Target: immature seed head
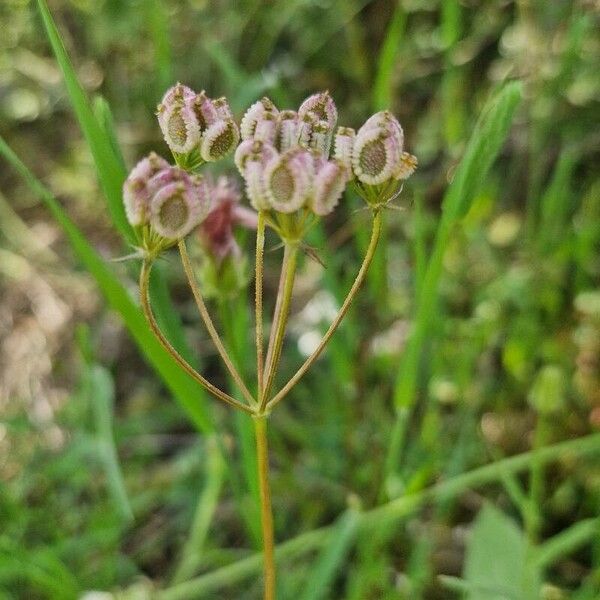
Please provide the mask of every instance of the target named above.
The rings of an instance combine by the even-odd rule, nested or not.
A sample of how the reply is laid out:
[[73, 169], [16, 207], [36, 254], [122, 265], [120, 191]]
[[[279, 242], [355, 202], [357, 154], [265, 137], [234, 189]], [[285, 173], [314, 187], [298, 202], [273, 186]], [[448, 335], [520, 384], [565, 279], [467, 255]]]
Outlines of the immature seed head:
[[280, 152], [284, 152], [289, 149], [298, 145], [299, 131], [299, 118], [297, 113], [292, 110], [284, 110], [279, 113], [278, 118], [277, 137], [276, 144]]
[[255, 155], [250, 155], [245, 164], [244, 178], [246, 183], [246, 193], [253, 208], [258, 211], [263, 210], [268, 210], [271, 208], [268, 199], [264, 175], [265, 167], [261, 159]]
[[397, 120], [387, 111], [383, 111], [372, 116], [360, 129], [354, 142], [352, 157], [352, 165], [355, 176], [362, 182], [369, 185], [378, 185], [392, 178], [398, 167], [402, 153], [403, 139], [402, 130]]
[[342, 162], [335, 160], [326, 161], [322, 160], [317, 168], [318, 169], [314, 180], [313, 191], [311, 202], [311, 208], [316, 215], [323, 216], [330, 214], [336, 206], [346, 186], [348, 179], [348, 171]]
[[264, 174], [265, 184], [268, 200], [271, 208], [282, 213], [291, 213], [301, 208], [308, 198], [314, 173], [313, 158], [308, 151], [297, 148], [286, 152], [271, 161], [267, 166]]
[[349, 175], [352, 176], [352, 157], [355, 139], [356, 135], [355, 130], [349, 127], [339, 127], [336, 133], [334, 143], [334, 158], [341, 162], [348, 171]]
[[222, 158], [230, 154], [237, 145], [239, 141], [239, 131], [236, 123], [232, 120], [218, 120], [209, 126], [202, 136], [201, 155], [202, 159], [208, 162], [213, 162]]
[[194, 92], [186, 86], [178, 84], [166, 92], [162, 102], [158, 105], [157, 116], [166, 143], [173, 152], [185, 154], [191, 152], [200, 143], [201, 129], [197, 117], [194, 111], [193, 104], [195, 96]]
[[297, 140], [296, 144], [301, 147], [308, 148], [309, 146], [313, 130], [318, 121], [318, 119], [313, 112], [308, 112], [299, 117]]
[[225, 97], [221, 97], [213, 101], [213, 105], [216, 111], [218, 118], [225, 120], [233, 120], [233, 115], [228, 101]]
[[314, 124], [310, 135], [309, 146], [312, 150], [314, 150], [327, 159], [329, 155], [332, 139], [332, 131], [326, 120], [320, 120]]
[[338, 115], [336, 106], [328, 91], [324, 91], [310, 96], [303, 102], [299, 108], [298, 113], [301, 118], [310, 113], [314, 115], [317, 121], [325, 121], [332, 131], [336, 124]]
[[123, 199], [127, 218], [130, 224], [135, 227], [143, 225], [147, 223], [149, 215], [149, 205], [152, 194], [152, 187], [148, 184], [154, 176], [163, 169], [169, 169], [169, 164], [165, 160], [152, 152], [150, 155], [142, 159], [132, 170], [123, 185]]
[[275, 142], [278, 117], [273, 111], [265, 111], [257, 122], [256, 125], [253, 138], [273, 145]]
[[242, 119], [240, 127], [241, 137], [243, 141], [254, 137], [257, 125], [266, 113], [270, 113], [276, 117], [278, 110], [270, 99], [266, 97], [264, 97], [250, 106]]
[[154, 185], [159, 186], [150, 203], [150, 223], [155, 231], [164, 238], [171, 240], [176, 240], [184, 237], [205, 218], [208, 212], [210, 201], [206, 182], [197, 176], [191, 176], [184, 171], [176, 167], [169, 167], [169, 172], [156, 180]]
[[245, 171], [247, 162], [250, 158], [264, 165], [270, 160], [277, 155], [275, 148], [269, 144], [259, 140], [249, 139], [241, 142], [236, 150], [234, 158], [235, 163], [241, 175], [245, 178]]
[[200, 93], [196, 94], [192, 102], [192, 107], [200, 128], [202, 132], [206, 131], [210, 126], [217, 122], [220, 118], [219, 111], [213, 100], [209, 98], [203, 89]]

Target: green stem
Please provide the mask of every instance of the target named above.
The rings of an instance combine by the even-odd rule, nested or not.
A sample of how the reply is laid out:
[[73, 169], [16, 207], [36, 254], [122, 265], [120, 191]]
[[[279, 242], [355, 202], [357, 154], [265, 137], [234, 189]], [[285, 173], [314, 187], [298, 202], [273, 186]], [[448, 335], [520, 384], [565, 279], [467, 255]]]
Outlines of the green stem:
[[151, 307], [149, 295], [149, 283], [152, 261], [143, 260], [139, 283], [140, 289], [140, 298], [143, 311], [151, 330], [163, 347], [181, 367], [185, 371], [215, 397], [232, 406], [250, 414], [254, 413], [251, 408], [239, 402], [208, 381], [191, 366], [177, 351], [166, 338], [158, 326]]
[[272, 325], [274, 333], [271, 337], [266, 359], [264, 387], [261, 396], [260, 412], [264, 411], [274, 379], [280, 359], [283, 341], [287, 325], [296, 271], [298, 245], [286, 242], [284, 246], [284, 255], [282, 269], [282, 280], [283, 284], [280, 288], [276, 305], [276, 311]]
[[250, 406], [254, 406], [257, 403], [248, 389], [225, 348], [217, 331], [204, 301], [196, 280], [191, 262], [188, 255], [185, 240], [181, 239], [178, 244], [179, 251], [186, 276], [200, 314], [203, 320], [210, 337], [232, 378]]
[[267, 416], [258, 416], [254, 418], [260, 489], [261, 519], [263, 539], [264, 575], [264, 600], [275, 600], [275, 580], [276, 576], [274, 554], [274, 530], [269, 477], [269, 465], [267, 427]]
[[546, 416], [538, 412], [536, 424], [534, 431], [533, 446], [533, 456], [530, 474], [530, 491], [525, 518], [526, 529], [530, 542], [533, 544], [537, 543], [541, 525], [541, 506], [544, 495], [544, 469], [538, 458], [539, 451], [543, 448], [547, 441], [549, 432], [549, 424]]
[[271, 409], [288, 394], [291, 390], [311, 367], [318, 358], [337, 329], [348, 311], [353, 300], [363, 283], [376, 251], [381, 231], [382, 223], [382, 215], [379, 210], [375, 210], [373, 220], [371, 237], [367, 251], [355, 280], [338, 313], [317, 347], [296, 373], [274, 397], [268, 403], [268, 408]]
[[255, 336], [257, 364], [257, 377], [258, 399], [260, 405], [262, 401], [263, 382], [264, 368], [263, 345], [263, 274], [264, 254], [265, 232], [265, 212], [261, 210], [258, 215], [257, 231], [256, 238], [256, 258], [255, 281]]
[[[516, 473], [530, 467], [534, 452], [530, 451], [486, 465], [436, 484], [419, 492], [396, 499], [359, 515], [359, 530], [364, 533], [384, 524], [388, 527], [419, 510], [422, 506], [433, 500], [455, 498], [465, 490], [497, 481], [506, 473]], [[191, 600], [204, 597], [225, 585], [230, 586], [245, 579], [258, 571], [263, 563], [262, 555], [255, 555], [226, 566], [182, 584], [160, 592], [156, 596], [156, 600]], [[579, 457], [600, 452], [600, 433], [587, 436], [538, 449], [537, 458], [541, 464], [547, 464], [560, 458]], [[335, 526], [331, 525], [302, 534], [278, 546], [274, 553], [279, 560], [299, 557], [324, 546], [335, 532]]]
[[205, 541], [216, 509], [224, 478], [226, 465], [220, 449], [218, 441], [214, 436], [206, 439], [206, 482], [199, 497], [189, 537], [184, 546], [181, 557], [173, 578], [173, 583], [179, 583], [188, 579], [197, 570], [202, 558]]

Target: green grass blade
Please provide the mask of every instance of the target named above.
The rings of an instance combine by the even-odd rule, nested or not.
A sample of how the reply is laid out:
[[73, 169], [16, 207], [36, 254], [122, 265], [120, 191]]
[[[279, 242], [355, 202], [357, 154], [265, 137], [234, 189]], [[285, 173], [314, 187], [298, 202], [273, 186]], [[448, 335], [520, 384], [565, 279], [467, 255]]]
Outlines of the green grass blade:
[[147, 22], [154, 48], [154, 56], [156, 68], [156, 80], [159, 94], [164, 93], [168, 87], [174, 83], [173, 78], [172, 57], [171, 48], [169, 40], [168, 15], [161, 1], [162, 0], [150, 0], [142, 4], [146, 9]]
[[94, 414], [95, 427], [100, 455], [106, 475], [108, 489], [121, 516], [127, 522], [133, 521], [133, 514], [119, 464], [117, 451], [113, 435], [114, 391], [114, 384], [111, 374], [101, 365], [93, 364], [88, 367], [85, 379], [87, 395]]
[[426, 254], [427, 250], [426, 237], [426, 231], [424, 209], [424, 199], [421, 191], [415, 197], [413, 213], [413, 232], [414, 262], [415, 266], [414, 271], [414, 286], [415, 294], [418, 296], [422, 287], [426, 270]]
[[442, 270], [444, 253], [453, 227], [467, 212], [481, 184], [485, 178], [507, 135], [516, 109], [521, 97], [521, 87], [519, 83], [513, 82], [506, 85], [495, 95], [482, 112], [451, 184], [444, 198], [441, 219], [436, 235], [430, 260], [417, 298], [413, 332], [402, 357], [395, 386], [394, 402], [399, 414], [392, 435], [386, 465], [386, 473], [389, 479], [396, 469], [404, 440], [409, 413], [415, 401], [421, 356], [438, 305], [438, 286]]
[[127, 171], [126, 165], [118, 140], [114, 118], [109, 104], [105, 98], [97, 95], [94, 99], [94, 113], [101, 129], [109, 142], [114, 155], [120, 166], [123, 178]]
[[563, 558], [591, 540], [596, 538], [600, 532], [600, 519], [596, 518], [592, 518], [577, 522], [567, 529], [557, 534], [545, 542], [537, 548], [534, 558], [535, 563], [542, 569], [549, 567], [556, 561]]
[[443, 74], [440, 86], [444, 136], [448, 150], [452, 151], [462, 139], [465, 119], [465, 80], [464, 67], [458, 67], [454, 62], [453, 57], [457, 43], [460, 39], [462, 30], [462, 9], [458, 0], [447, 0], [442, 3], [441, 18], [441, 36], [445, 49]]
[[114, 274], [107, 266], [82, 233], [64, 211], [59, 202], [28, 169], [0, 137], [0, 152], [24, 179], [33, 192], [41, 198], [65, 232], [77, 257], [94, 277], [110, 306], [119, 313], [142, 353], [157, 372], [199, 430], [209, 432], [213, 428], [211, 418], [203, 401], [203, 390], [181, 369], [153, 336], [138, 306], [133, 302], [128, 293]]
[[[70, 600], [79, 596], [82, 591], [75, 575], [71, 573], [58, 557], [54, 549], [43, 546], [32, 551], [0, 539], [0, 598], [15, 598], [19, 596], [3, 595], [3, 591], [16, 591], [23, 588], [38, 591], [41, 596], [58, 600]], [[9, 586], [5, 590], [3, 586]]]
[[204, 547], [210, 526], [217, 508], [226, 470], [225, 462], [216, 439], [210, 438], [206, 440], [206, 478], [196, 509], [190, 534], [184, 546], [180, 562], [175, 571], [173, 582], [178, 583], [186, 580], [194, 574], [201, 560]]
[[301, 600], [322, 600], [329, 597], [329, 589], [338, 571], [354, 542], [358, 529], [360, 513], [355, 509], [350, 509], [340, 517], [329, 542], [322, 550], [320, 555], [311, 569], [309, 579], [305, 585], [305, 593], [301, 596]]
[[386, 31], [385, 38], [378, 59], [377, 71], [374, 83], [373, 92], [373, 108], [377, 111], [391, 108], [392, 103], [393, 71], [404, 33], [406, 25], [406, 12], [402, 5], [402, 2], [398, 1], [394, 13]]
[[565, 239], [565, 230], [568, 226], [568, 219], [574, 203], [570, 187], [574, 171], [578, 163], [578, 155], [574, 151], [564, 150], [561, 154], [554, 169], [553, 176], [540, 202], [540, 213], [541, 221], [537, 233], [539, 248], [542, 252], [552, 250]]
[[135, 239], [133, 231], [126, 218], [121, 195], [122, 184], [126, 174], [123, 167], [113, 150], [110, 139], [106, 136], [96, 118], [89, 100], [78, 79], [72, 64], [69, 58], [60, 34], [52, 17], [45, 0], [36, 0], [46, 32], [54, 53], [63, 75], [68, 93], [79, 123], [93, 156], [100, 183], [108, 202], [108, 206], [113, 222], [119, 231], [129, 243], [133, 243]]

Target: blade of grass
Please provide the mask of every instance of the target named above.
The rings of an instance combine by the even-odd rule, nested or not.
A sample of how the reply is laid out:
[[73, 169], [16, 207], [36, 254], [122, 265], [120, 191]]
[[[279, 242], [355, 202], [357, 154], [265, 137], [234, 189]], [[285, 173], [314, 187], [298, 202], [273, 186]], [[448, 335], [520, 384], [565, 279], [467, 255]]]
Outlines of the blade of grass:
[[444, 254], [452, 229], [466, 213], [478, 190], [506, 138], [517, 106], [521, 97], [521, 86], [517, 81], [506, 85], [491, 99], [482, 112], [453, 180], [445, 195], [442, 208], [442, 215], [425, 275], [417, 299], [413, 330], [400, 364], [394, 392], [394, 403], [398, 414], [392, 433], [386, 464], [386, 480], [392, 477], [400, 461], [400, 454], [403, 449], [407, 423], [416, 399], [417, 383], [423, 347], [428, 339], [438, 302], [438, 289], [443, 263]]
[[425, 218], [423, 205], [424, 201], [423, 193], [420, 191], [415, 197], [413, 215], [413, 234], [414, 262], [415, 266], [414, 271], [414, 288], [416, 298], [420, 295], [423, 284], [427, 264], [426, 259], [427, 248]]
[[574, 207], [573, 197], [570, 187], [573, 174], [579, 158], [576, 152], [568, 150], [563, 150], [554, 169], [552, 178], [540, 202], [540, 223], [536, 233], [540, 251], [545, 252], [552, 250], [565, 239], [564, 232], [567, 226], [567, 220]]
[[199, 498], [189, 537], [184, 546], [180, 562], [175, 571], [173, 582], [178, 583], [186, 580], [194, 574], [202, 559], [202, 555], [208, 532], [217, 506], [223, 483], [225, 471], [225, 463], [216, 439], [210, 438], [206, 442], [206, 480]]
[[462, 28], [462, 9], [458, 0], [447, 0], [441, 4], [441, 36], [445, 48], [444, 63], [444, 69], [441, 84], [442, 109], [445, 141], [449, 151], [456, 147], [457, 143], [461, 141], [464, 127], [465, 117], [464, 89], [465, 79], [464, 68], [456, 66], [453, 56], [456, 44], [460, 40]]
[[328, 597], [330, 587], [337, 573], [354, 542], [358, 528], [360, 513], [355, 509], [351, 508], [339, 518], [337, 523], [333, 527], [333, 534], [329, 537], [331, 538], [310, 570], [309, 580], [305, 584], [305, 591], [300, 600], [321, 600]]
[[120, 177], [125, 178], [127, 170], [126, 165], [118, 140], [114, 118], [109, 104], [105, 98], [101, 96], [95, 96], [93, 105], [94, 113], [99, 125], [110, 144], [113, 153], [120, 166]]
[[82, 378], [83, 388], [83, 395], [94, 416], [94, 423], [99, 455], [105, 471], [108, 488], [118, 512], [126, 523], [132, 522], [134, 518], [133, 513], [126, 489], [118, 458], [118, 453], [113, 431], [115, 387], [111, 373], [101, 365], [95, 362], [94, 351], [90, 337], [89, 327], [83, 323], [77, 327], [77, 341], [84, 363], [84, 370]]
[[58, 63], [63, 74], [68, 93], [79, 123], [93, 156], [101, 186], [108, 201], [108, 208], [113, 222], [124, 238], [130, 243], [134, 243], [135, 237], [132, 228], [127, 221], [121, 195], [122, 184], [125, 177], [123, 166], [115, 155], [110, 141], [104, 133], [94, 114], [92, 107], [85, 92], [78, 79], [72, 64], [69, 58], [60, 34], [52, 17], [45, 0], [37, 0], [38, 8], [49, 40]]
[[132, 300], [127, 291], [63, 209], [59, 202], [28, 169], [0, 137], [0, 153], [23, 178], [33, 192], [40, 197], [65, 232], [75, 254], [96, 280], [100, 289], [111, 307], [119, 313], [142, 353], [157, 372], [196, 426], [200, 431], [209, 432], [213, 430], [212, 419], [204, 403], [202, 390], [187, 374], [183, 372], [161, 346], [151, 333], [139, 308]]
[[160, 0], [151, 0], [142, 4], [146, 11], [146, 21], [148, 24], [154, 48], [154, 56], [156, 68], [156, 84], [158, 89], [158, 93], [161, 94], [173, 83], [172, 54], [169, 40], [168, 14]]
[[[10, 583], [9, 591], [25, 591], [22, 587], [41, 593], [42, 597], [54, 598], [58, 600], [68, 600], [78, 597], [82, 591], [75, 575], [71, 573], [58, 557], [52, 548], [44, 547], [39, 548], [34, 551], [27, 550], [0, 540], [0, 586]], [[3, 598], [12, 598], [17, 596], [6, 596], [2, 595]], [[0, 587], [0, 592], [4, 591]]]
[[600, 531], [600, 519], [596, 518], [592, 518], [580, 521], [571, 526], [567, 529], [555, 535], [537, 548], [533, 559], [537, 566], [543, 569], [548, 567], [558, 560], [577, 549], [598, 535]]
[[402, 5], [402, 2], [398, 1], [392, 17], [386, 31], [384, 40], [378, 58], [378, 64], [373, 89], [373, 107], [375, 111], [390, 109], [392, 104], [393, 88], [394, 79], [393, 74], [394, 68], [401, 45], [406, 26], [406, 12]]
[[[358, 514], [358, 528], [360, 532], [369, 532], [384, 525], [390, 527], [414, 513], [427, 503], [455, 497], [469, 489], [498, 481], [505, 473], [516, 473], [529, 468], [533, 453], [526, 452], [470, 471], [438, 483], [419, 492], [390, 501], [376, 508]], [[262, 554], [256, 554], [179, 585], [157, 593], [156, 600], [192, 600], [196, 598], [211, 597], [212, 592], [226, 586], [231, 586], [260, 571], [262, 564]], [[334, 534], [336, 530], [335, 526], [326, 526], [300, 535], [277, 546], [276, 553], [277, 562], [293, 558], [297, 560], [300, 556], [326, 545]], [[600, 434], [592, 434], [584, 437], [548, 446], [540, 450], [539, 458], [546, 464], [565, 456], [578, 457], [600, 453]]]
[[106, 475], [108, 488], [120, 515], [127, 522], [132, 522], [134, 517], [127, 494], [121, 470], [119, 464], [112, 426], [114, 405], [114, 382], [109, 372], [100, 365], [93, 364], [88, 367], [85, 379], [86, 392], [93, 411], [99, 451]]

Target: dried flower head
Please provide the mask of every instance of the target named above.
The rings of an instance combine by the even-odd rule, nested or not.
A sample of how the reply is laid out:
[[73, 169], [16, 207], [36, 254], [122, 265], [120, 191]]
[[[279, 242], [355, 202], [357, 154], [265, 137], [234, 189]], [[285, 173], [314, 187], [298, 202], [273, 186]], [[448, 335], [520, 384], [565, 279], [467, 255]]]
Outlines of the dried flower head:
[[403, 152], [400, 159], [398, 166], [394, 173], [394, 178], [400, 180], [404, 180], [411, 176], [415, 171], [418, 165], [417, 157], [407, 152]]

